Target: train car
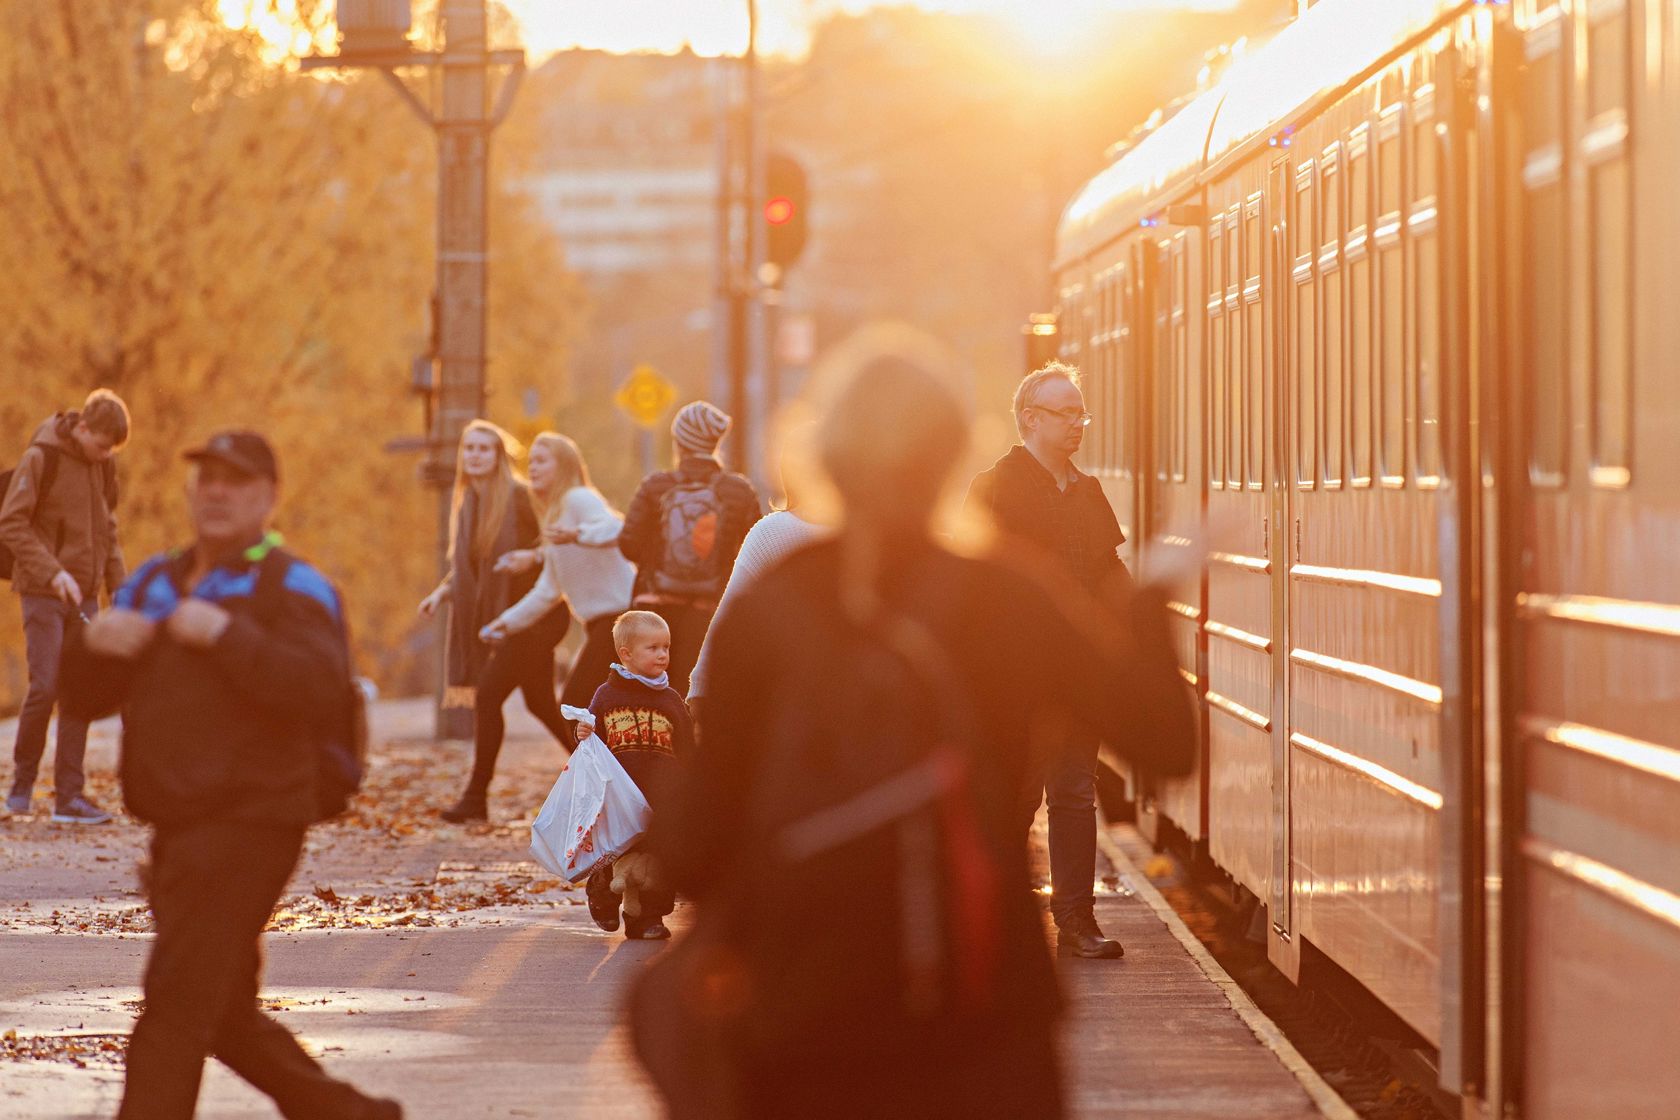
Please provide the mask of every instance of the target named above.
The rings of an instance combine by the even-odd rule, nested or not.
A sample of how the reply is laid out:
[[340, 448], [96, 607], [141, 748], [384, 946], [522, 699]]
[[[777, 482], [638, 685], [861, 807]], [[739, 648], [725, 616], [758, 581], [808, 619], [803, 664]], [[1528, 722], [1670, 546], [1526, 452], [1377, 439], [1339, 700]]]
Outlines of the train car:
[[1297, 979], [1304, 958], [1328, 960], [1398, 1015], [1437, 1056], [1442, 1086], [1461, 1096], [1466, 1116], [1639, 1117], [1675, 1114], [1680, 1096], [1680, 542], [1680, 324], [1667, 283], [1680, 247], [1670, 174], [1680, 167], [1680, 4], [1673, 0], [1322, 0], [1088, 183], [1063, 215], [1055, 263], [1062, 356], [1082, 368], [1095, 425], [1085, 455], [1125, 523], [1134, 565], [1189, 543], [1188, 524], [1215, 527], [1206, 574], [1174, 597], [1175, 642], [1202, 703], [1203, 758], [1192, 779], [1143, 787], [1143, 819], [1164, 822], [1264, 908], [1270, 960]]

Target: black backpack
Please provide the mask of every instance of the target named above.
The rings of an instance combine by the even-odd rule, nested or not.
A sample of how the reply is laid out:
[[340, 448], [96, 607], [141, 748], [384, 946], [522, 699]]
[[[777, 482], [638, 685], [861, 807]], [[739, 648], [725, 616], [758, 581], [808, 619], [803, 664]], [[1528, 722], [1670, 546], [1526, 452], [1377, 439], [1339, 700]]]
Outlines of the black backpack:
[[[325, 706], [316, 727], [318, 822], [327, 820], [343, 812], [365, 778], [369, 734], [366, 697], [353, 673], [347, 673], [341, 687], [339, 704]], [[278, 617], [283, 601], [285, 577], [295, 558], [278, 547], [269, 549], [258, 564], [258, 572], [252, 595], [252, 614], [259, 622], [269, 623]], [[150, 582], [164, 572], [167, 565], [157, 564], [135, 590], [134, 602], [143, 602]], [[341, 599], [341, 621], [347, 654], [351, 648], [348, 624]]]
[[720, 471], [705, 479], [684, 479], [678, 481], [659, 498], [659, 520], [663, 543], [661, 558], [650, 578], [651, 589], [659, 594], [715, 600], [721, 596], [729, 573], [729, 565], [720, 544], [723, 516], [723, 502], [718, 487], [725, 475]]
[[[362, 784], [366, 771], [368, 732], [366, 697], [353, 673], [347, 673], [340, 687], [340, 703], [328, 706], [316, 730], [318, 820], [327, 820], [343, 812]], [[260, 621], [270, 621], [278, 616], [284, 593], [284, 582], [294, 557], [280, 548], [272, 548], [261, 559], [253, 595], [253, 612]], [[347, 654], [351, 648], [348, 619], [340, 602], [341, 625]]]
[[[62, 448], [49, 444], [37, 443], [43, 453], [43, 465], [36, 501], [37, 512], [46, 498], [56, 480]], [[104, 481], [104, 490], [107, 507], [114, 510], [117, 502], [118, 488], [114, 464], [108, 457], [100, 463]], [[0, 579], [12, 580], [14, 576], [15, 558], [10, 548], [0, 541]], [[9, 491], [16, 471], [15, 466], [0, 473], [0, 503]]]

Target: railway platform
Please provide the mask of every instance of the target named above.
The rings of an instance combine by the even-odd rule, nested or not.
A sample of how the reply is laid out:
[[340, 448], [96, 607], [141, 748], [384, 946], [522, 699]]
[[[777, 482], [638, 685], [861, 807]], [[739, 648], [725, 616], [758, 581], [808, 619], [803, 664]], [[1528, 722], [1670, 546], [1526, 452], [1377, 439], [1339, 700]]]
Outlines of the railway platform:
[[[599, 931], [580, 897], [525, 860], [530, 811], [553, 776], [554, 747], [522, 711], [512, 721], [488, 825], [467, 828], [434, 823], [466, 762], [464, 747], [441, 746], [424, 737], [430, 705], [403, 700], [374, 705], [376, 814], [318, 829], [266, 942], [265, 1004], [323, 1057], [334, 1074], [402, 1100], [414, 1120], [531, 1117], [654, 1120], [661, 1108], [630, 1053], [619, 1010], [626, 986], [662, 947]], [[1071, 1118], [1302, 1120], [1354, 1116], [1195, 940], [1124, 850], [1105, 842], [1097, 917], [1127, 949], [1122, 961], [1058, 960], [1070, 1008], [1063, 1035]], [[0, 821], [8, 859], [0, 871], [0, 1115], [26, 1120], [111, 1115], [120, 1095], [123, 1045], [134, 1018], [150, 938], [144, 909], [132, 886], [133, 862], [144, 850], [146, 830], [125, 816], [97, 830], [60, 826], [40, 814]], [[207, 1120], [252, 1120], [275, 1115], [267, 1101], [225, 1069], [210, 1063], [198, 1113]], [[93, 791], [114, 807], [115, 721], [95, 725], [88, 759]]]

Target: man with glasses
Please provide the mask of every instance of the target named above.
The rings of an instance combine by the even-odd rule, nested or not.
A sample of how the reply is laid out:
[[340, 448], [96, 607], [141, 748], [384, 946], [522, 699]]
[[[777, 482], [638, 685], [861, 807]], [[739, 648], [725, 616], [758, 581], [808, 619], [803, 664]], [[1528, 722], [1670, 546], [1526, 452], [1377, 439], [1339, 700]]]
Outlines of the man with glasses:
[[[1014, 395], [1014, 418], [1021, 442], [972, 481], [966, 507], [993, 522], [999, 534], [998, 549], [1021, 562], [1055, 570], [1106, 601], [1125, 595], [1131, 580], [1117, 553], [1125, 538], [1098, 480], [1081, 472], [1072, 462], [1090, 422], [1075, 367], [1053, 361], [1023, 378]], [[1093, 914], [1097, 827], [1095, 789], [1098, 741], [1083, 729], [1069, 727], [1052, 746], [1044, 787], [1048, 808], [1052, 905], [1060, 955], [1113, 959], [1123, 955], [1122, 945], [1103, 936]]]

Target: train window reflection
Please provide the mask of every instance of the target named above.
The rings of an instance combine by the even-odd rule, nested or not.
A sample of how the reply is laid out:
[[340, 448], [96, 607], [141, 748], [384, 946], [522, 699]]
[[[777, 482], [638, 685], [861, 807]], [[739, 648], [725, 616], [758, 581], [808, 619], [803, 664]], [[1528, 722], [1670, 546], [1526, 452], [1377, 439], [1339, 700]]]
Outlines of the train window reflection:
[[1404, 481], [1405, 465], [1406, 392], [1404, 367], [1405, 339], [1403, 260], [1399, 245], [1392, 244], [1379, 250], [1380, 316], [1377, 324], [1379, 337], [1381, 400], [1380, 404], [1381, 462], [1384, 483], [1394, 485]]
[[1297, 482], [1303, 488], [1311, 488], [1316, 480], [1317, 415], [1315, 289], [1309, 279], [1296, 286], [1296, 351], [1297, 414], [1296, 423], [1298, 456], [1297, 465]]
[[1369, 486], [1372, 480], [1372, 418], [1370, 258], [1367, 254], [1349, 262], [1349, 328], [1347, 345], [1349, 354], [1349, 412], [1351, 424], [1351, 460], [1349, 466], [1350, 480], [1357, 486]]
[[1418, 416], [1418, 474], [1421, 482], [1436, 483], [1443, 475], [1442, 454], [1440, 384], [1441, 329], [1438, 238], [1433, 232], [1416, 239], [1414, 253], [1416, 303], [1415, 322], [1417, 412]]
[[1588, 111], [1590, 118], [1627, 106], [1631, 57], [1630, 28], [1626, 7], [1592, 22], [1587, 30], [1589, 63], [1588, 74]]
[[1265, 417], [1264, 394], [1263, 338], [1261, 327], [1262, 304], [1257, 301], [1247, 305], [1245, 328], [1248, 345], [1248, 400], [1246, 434], [1248, 453], [1247, 481], [1251, 489], [1261, 488], [1264, 480]]
[[1627, 159], [1619, 158], [1593, 169], [1591, 176], [1591, 209], [1594, 244], [1592, 299], [1594, 430], [1594, 480], [1609, 485], [1625, 485], [1630, 461], [1632, 370], [1630, 306], [1633, 295], [1630, 282], [1631, 254], [1629, 216], [1631, 208]]
[[1343, 407], [1342, 329], [1342, 277], [1339, 271], [1324, 275], [1320, 286], [1322, 291], [1323, 349], [1321, 357], [1322, 381], [1324, 388], [1322, 403], [1323, 450], [1323, 477], [1327, 485], [1339, 485], [1342, 475]]
[[1208, 465], [1211, 488], [1223, 488], [1224, 472], [1225, 420], [1224, 411], [1225, 389], [1226, 319], [1224, 312], [1224, 242], [1220, 232], [1221, 227], [1216, 223], [1212, 232], [1208, 258], [1211, 272], [1209, 305], [1210, 313], [1209, 337], [1211, 350], [1208, 363], [1207, 394], [1207, 414], [1209, 418]]
[[1378, 185], [1379, 189], [1378, 206], [1379, 220], [1398, 212], [1401, 206], [1402, 173], [1398, 132], [1382, 138], [1378, 146]]
[[1555, 45], [1546, 51], [1530, 57], [1525, 64], [1523, 78], [1524, 111], [1522, 121], [1527, 131], [1527, 148], [1531, 153], [1561, 142], [1565, 86], [1562, 80], [1562, 53]]
[[1175, 481], [1184, 482], [1188, 476], [1188, 427], [1190, 388], [1190, 364], [1189, 341], [1190, 299], [1189, 258], [1186, 251], [1186, 235], [1180, 234], [1174, 248], [1176, 285], [1173, 328], [1175, 381], [1178, 396], [1177, 411], [1173, 419], [1175, 453], [1173, 474]]

